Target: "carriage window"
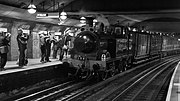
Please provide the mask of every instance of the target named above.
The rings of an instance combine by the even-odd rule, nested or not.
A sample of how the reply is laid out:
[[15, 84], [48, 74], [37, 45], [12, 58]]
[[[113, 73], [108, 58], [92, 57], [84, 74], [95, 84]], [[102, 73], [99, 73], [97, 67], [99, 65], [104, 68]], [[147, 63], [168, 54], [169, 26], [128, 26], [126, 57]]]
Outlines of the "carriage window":
[[148, 36], [143, 34], [138, 34], [137, 38], [138, 36], [138, 43], [137, 52], [137, 56], [144, 55], [148, 54]]
[[152, 35], [151, 40], [151, 53], [153, 53], [157, 52], [161, 50], [161, 37], [158, 35]]

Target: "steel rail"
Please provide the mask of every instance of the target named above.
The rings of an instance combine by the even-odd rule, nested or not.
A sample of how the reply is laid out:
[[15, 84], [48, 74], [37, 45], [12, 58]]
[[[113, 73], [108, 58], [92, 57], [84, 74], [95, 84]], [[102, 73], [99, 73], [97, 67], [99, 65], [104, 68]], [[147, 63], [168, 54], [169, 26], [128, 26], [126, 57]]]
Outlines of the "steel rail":
[[[137, 81], [132, 84], [122, 92], [115, 97], [112, 101], [117, 101], [120, 96], [124, 94], [124, 93], [128, 91], [138, 83], [144, 79], [144, 78], [148, 76], [159, 68], [161, 68], [161, 66], [159, 67], [154, 69], [145, 75], [140, 78], [141, 79], [135, 80]], [[137, 92], [136, 93], [131, 99], [130, 101], [133, 101], [140, 93], [141, 92], [143, 91], [145, 87], [153, 81], [155, 77], [156, 77], [165, 70], [171, 65], [176, 62], [180, 60], [175, 60], [177, 61], [172, 61], [174, 62], [170, 64], [164, 68], [159, 72], [152, 77], [141, 89]]]
[[[16, 101], [23, 101], [33, 99], [38, 97], [39, 96], [45, 95], [47, 96], [43, 96], [42, 98], [35, 99], [38, 101], [42, 100], [43, 99], [47, 99], [45, 98], [51, 97], [59, 93], [57, 92], [59, 91], [54, 91], [61, 88], [65, 86], [66, 85], [68, 85], [68, 83], [64, 83], [59, 85], [43, 90], [29, 95], [15, 100]], [[137, 66], [137, 68], [134, 68], [130, 70], [126, 71], [128, 73], [132, 71], [141, 67], [142, 66]], [[113, 78], [109, 78], [107, 81], [107, 82], [111, 82], [111, 80], [115, 80]], [[78, 91], [82, 92], [86, 91], [88, 91], [84, 88]], [[56, 94], [52, 94], [52, 93], [48, 95], [47, 94], [48, 92], [52, 92], [53, 90], [55, 93]], [[127, 73], [121, 73], [121, 75], [125, 75]], [[150, 62], [150, 63], [151, 64], [153, 61]], [[80, 94], [76, 94], [74, 95], [78, 95]], [[143, 66], [146, 64], [141, 65]], [[153, 60], [156, 61], [158, 60]], [[89, 87], [92, 88], [94, 87]], [[163, 58], [165, 59], [167, 58]], [[164, 60], [166, 61], [168, 60]]]
[[[93, 86], [86, 90], [84, 90], [84, 91], [74, 95], [69, 96], [66, 100], [65, 98], [65, 101], [72, 101], [82, 95], [86, 95], [86, 93], [94, 89], [98, 88], [99, 89], [98, 87], [101, 85], [97, 85], [99, 86]], [[146, 72], [142, 72], [144, 73], [140, 73], [141, 75]], [[165, 62], [164, 65], [166, 64]], [[173, 61], [173, 60], [172, 59], [172, 61]], [[171, 62], [171, 61], [170, 60], [170, 62]], [[148, 68], [148, 70], [149, 70], [149, 69]], [[147, 71], [147, 70], [146, 69], [146, 71]]]
[[[114, 92], [118, 92], [120, 89], [123, 90], [125, 90], [121, 88], [127, 88], [125, 87], [130, 88], [130, 85], [138, 82], [137, 79], [142, 79], [143, 77], [144, 76], [152, 72], [156, 70], [162, 66], [166, 65], [166, 64], [171, 62], [175, 60], [170, 60], [172, 61], [167, 61], [169, 62], [165, 61], [165, 63], [163, 63], [160, 65], [156, 65], [152, 67], [147, 69], [136, 75], [132, 78], [131, 78], [122, 84], [117, 86], [118, 87], [115, 87], [111, 90], [108, 92], [103, 96], [99, 99], [98, 100], [98, 101], [102, 101], [106, 99], [108, 99], [109, 96], [114, 96], [115, 95]], [[125, 92], [122, 92], [119, 94], [123, 93]], [[150, 70], [151, 72], [149, 72]]]
[[15, 100], [16, 101], [20, 101], [31, 100], [37, 98], [37, 97], [45, 95], [49, 93], [58, 89], [61, 89], [67, 86], [75, 83], [77, 81], [68, 81], [70, 82], [65, 82], [65, 83], [54, 86], [40, 91], [38, 92], [36, 92], [27, 96], [25, 96]]

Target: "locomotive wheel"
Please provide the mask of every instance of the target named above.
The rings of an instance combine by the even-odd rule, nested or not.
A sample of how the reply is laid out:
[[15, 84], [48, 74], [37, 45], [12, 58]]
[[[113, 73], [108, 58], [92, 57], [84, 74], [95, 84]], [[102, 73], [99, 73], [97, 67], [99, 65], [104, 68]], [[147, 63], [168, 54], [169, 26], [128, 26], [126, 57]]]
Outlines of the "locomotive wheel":
[[109, 72], [109, 73], [111, 77], [115, 75], [116, 73], [116, 71], [115, 66], [112, 66]]
[[82, 69], [78, 69], [76, 74], [76, 78], [79, 79], [86, 79], [90, 76], [90, 72], [88, 71], [83, 71]]
[[130, 57], [128, 60], [128, 65], [127, 63], [128, 67], [130, 67], [132, 66], [132, 59]]
[[124, 61], [123, 66], [123, 71], [126, 71], [127, 69], [127, 61]]
[[81, 73], [81, 79], [87, 79], [91, 76], [90, 73], [91, 75], [90, 71], [86, 70], [82, 72]]
[[122, 63], [120, 63], [117, 69], [118, 69], [118, 73], [124, 72], [123, 71], [123, 67]]
[[108, 78], [108, 72], [106, 71], [100, 71], [99, 73], [100, 79], [105, 80]]

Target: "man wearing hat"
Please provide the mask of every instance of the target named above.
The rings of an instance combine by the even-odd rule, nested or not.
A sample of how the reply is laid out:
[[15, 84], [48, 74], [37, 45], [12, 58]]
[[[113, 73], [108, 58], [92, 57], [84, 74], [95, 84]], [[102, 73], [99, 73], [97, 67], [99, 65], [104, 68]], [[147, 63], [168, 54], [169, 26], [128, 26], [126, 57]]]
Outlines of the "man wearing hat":
[[20, 55], [19, 53], [19, 66], [22, 67], [25, 65], [26, 65], [25, 62], [25, 51], [27, 48], [27, 42], [29, 38], [29, 36], [27, 34], [23, 33], [23, 31], [21, 29], [19, 30], [18, 31], [17, 39], [19, 51]]
[[40, 41], [40, 46], [41, 54], [41, 58], [40, 62], [45, 63], [46, 61], [45, 62], [46, 52], [45, 40], [46, 36], [42, 33], [40, 35], [39, 33]]

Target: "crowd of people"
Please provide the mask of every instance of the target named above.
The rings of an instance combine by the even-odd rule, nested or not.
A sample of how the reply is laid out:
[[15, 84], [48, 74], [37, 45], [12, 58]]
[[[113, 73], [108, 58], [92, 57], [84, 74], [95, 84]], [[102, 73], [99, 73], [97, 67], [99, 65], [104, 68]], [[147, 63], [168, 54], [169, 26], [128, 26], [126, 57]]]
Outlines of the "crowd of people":
[[67, 41], [66, 37], [68, 36], [61, 36], [61, 37], [57, 39], [53, 37], [49, 36], [51, 35], [43, 34], [43, 33], [39, 35], [40, 37], [40, 46], [41, 54], [41, 58], [40, 62], [44, 63], [47, 62], [51, 62], [49, 59], [49, 58], [51, 54], [51, 43], [53, 43], [53, 48], [52, 46], [53, 54], [54, 55], [52, 55], [54, 59], [57, 59], [57, 55], [59, 54], [59, 59], [61, 62], [64, 56], [64, 54], [67, 55], [68, 48], [67, 45]]
[[[68, 42], [67, 37], [66, 35], [62, 35], [60, 38], [56, 39], [56, 38], [51, 36], [51, 34], [46, 34], [43, 33], [39, 34], [39, 37], [41, 56], [40, 62], [42, 63], [51, 62], [51, 60], [49, 58], [51, 54], [51, 46], [53, 43], [53, 48], [52, 46], [53, 51], [53, 55], [52, 55], [54, 59], [57, 59], [58, 53], [59, 55], [58, 59], [59, 59], [61, 62], [65, 54], [66, 56], [68, 51], [67, 40]], [[17, 63], [19, 66], [20, 67], [26, 66], [28, 64], [27, 47], [29, 36], [27, 33], [23, 33], [23, 30], [21, 29], [20, 28], [17, 32], [18, 34], [16, 38], [18, 45], [18, 58]], [[11, 35], [10, 33], [0, 32], [0, 71], [3, 71], [7, 61], [7, 54], [9, 50], [8, 51], [8, 46], [10, 46], [10, 43], [9, 45]]]

